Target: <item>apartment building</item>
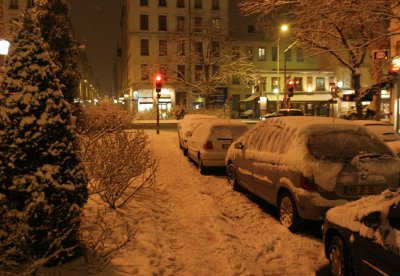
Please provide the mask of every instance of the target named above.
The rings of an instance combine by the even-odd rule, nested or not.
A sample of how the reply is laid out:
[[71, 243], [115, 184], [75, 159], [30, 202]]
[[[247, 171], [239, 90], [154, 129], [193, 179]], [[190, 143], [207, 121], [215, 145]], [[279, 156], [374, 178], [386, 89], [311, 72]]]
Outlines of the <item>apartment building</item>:
[[154, 84], [154, 77], [156, 73], [162, 73], [164, 81], [159, 100], [159, 104], [162, 116], [168, 113], [172, 107], [178, 104], [194, 108], [201, 106], [205, 100], [200, 97], [193, 97], [195, 88], [188, 85], [196, 80], [199, 74], [199, 67], [192, 53], [197, 51], [206, 52], [210, 45], [198, 40], [201, 36], [205, 37], [210, 26], [218, 29], [218, 39], [226, 41], [228, 34], [228, 6], [231, 1], [221, 0], [125, 0], [123, 6], [121, 20], [122, 37], [121, 46], [122, 51], [121, 68], [122, 91], [117, 92], [132, 100], [134, 111], [145, 111], [153, 108], [157, 97]]

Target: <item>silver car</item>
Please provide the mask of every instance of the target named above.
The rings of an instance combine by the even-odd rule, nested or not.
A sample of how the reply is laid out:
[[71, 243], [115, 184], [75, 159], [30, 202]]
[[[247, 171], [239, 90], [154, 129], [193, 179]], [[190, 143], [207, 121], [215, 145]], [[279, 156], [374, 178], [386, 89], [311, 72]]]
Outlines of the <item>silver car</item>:
[[225, 162], [229, 182], [234, 189], [245, 188], [278, 208], [281, 223], [293, 231], [298, 230], [304, 219], [322, 221], [325, 213], [328, 209], [370, 194], [378, 194], [387, 188], [396, 189], [399, 185], [400, 160], [388, 146], [374, 134], [362, 126], [355, 125], [347, 120], [323, 117], [303, 117], [285, 116], [273, 118], [260, 122], [242, 136], [229, 148]]

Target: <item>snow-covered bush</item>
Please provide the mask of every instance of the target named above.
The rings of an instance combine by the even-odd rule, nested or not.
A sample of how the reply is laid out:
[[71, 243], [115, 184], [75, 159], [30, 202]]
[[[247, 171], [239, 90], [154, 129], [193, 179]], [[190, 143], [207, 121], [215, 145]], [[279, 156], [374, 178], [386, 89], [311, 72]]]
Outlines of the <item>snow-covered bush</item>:
[[125, 217], [116, 210], [111, 210], [106, 206], [95, 205], [93, 206], [86, 206], [82, 219], [81, 230], [81, 235], [80, 239], [83, 244], [84, 258], [87, 265], [86, 269], [91, 275], [95, 275], [102, 271], [110, 262], [115, 257], [123, 253], [129, 242], [133, 240], [135, 234]]
[[89, 190], [90, 194], [99, 194], [103, 200], [113, 208], [120, 208], [127, 204], [141, 187], [152, 183], [157, 167], [157, 162], [153, 157], [152, 152], [147, 148], [148, 142], [147, 136], [142, 130], [126, 131], [132, 119], [129, 114], [116, 105], [107, 103], [99, 106], [94, 106], [83, 110], [80, 123], [79, 123], [81, 131], [80, 139], [81, 147], [81, 156], [89, 177]]
[[47, 51], [37, 24], [28, 11], [21, 19], [21, 25], [11, 44], [10, 52], [3, 70], [0, 85], [0, 220], [0, 270], [19, 271], [27, 270], [32, 271], [45, 264], [65, 257], [69, 257], [77, 252], [78, 244], [76, 235], [78, 230], [81, 210], [88, 197], [87, 184], [83, 166], [79, 158], [79, 149], [76, 137], [76, 129], [69, 105], [64, 99], [55, 72], [55, 66], [51, 60]]

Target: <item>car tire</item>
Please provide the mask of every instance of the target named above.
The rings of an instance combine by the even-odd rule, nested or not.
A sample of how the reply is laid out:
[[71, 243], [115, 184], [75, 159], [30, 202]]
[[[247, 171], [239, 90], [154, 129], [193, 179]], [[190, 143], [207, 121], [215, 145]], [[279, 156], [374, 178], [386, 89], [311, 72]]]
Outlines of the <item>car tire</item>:
[[188, 156], [188, 150], [182, 147], [183, 153], [184, 156]]
[[233, 164], [232, 163], [228, 165], [227, 170], [227, 177], [228, 183], [232, 188], [235, 191], [241, 191], [241, 188], [237, 180], [237, 178], [235, 168]]
[[291, 232], [296, 232], [300, 229], [301, 223], [301, 219], [299, 216], [294, 199], [293, 198], [290, 193], [286, 192], [283, 192], [279, 198], [279, 202], [278, 206], [279, 210], [279, 217], [281, 224], [288, 228]]
[[357, 115], [356, 114], [352, 114], [349, 116], [349, 120], [356, 120], [357, 119]]
[[351, 260], [345, 244], [343, 240], [340, 236], [336, 235], [331, 238], [329, 249], [329, 255], [328, 253], [330, 265], [332, 275], [335, 276], [354, 275], [353, 268], [352, 270]]
[[198, 158], [198, 169], [200, 173], [200, 174], [205, 175], [208, 173], [208, 169], [204, 166], [203, 162], [200, 156]]

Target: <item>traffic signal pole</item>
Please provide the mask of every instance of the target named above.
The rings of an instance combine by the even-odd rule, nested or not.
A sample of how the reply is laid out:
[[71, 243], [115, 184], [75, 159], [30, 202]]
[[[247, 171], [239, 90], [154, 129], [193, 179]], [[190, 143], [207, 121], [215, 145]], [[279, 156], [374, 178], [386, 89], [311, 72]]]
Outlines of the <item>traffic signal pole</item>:
[[156, 86], [156, 118], [156, 133], [159, 134], [159, 116], [160, 118], [159, 102], [161, 90], [163, 83], [163, 79], [161, 75], [159, 74], [157, 74], [155, 78]]

